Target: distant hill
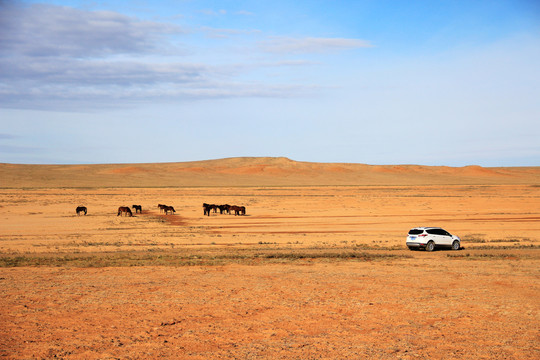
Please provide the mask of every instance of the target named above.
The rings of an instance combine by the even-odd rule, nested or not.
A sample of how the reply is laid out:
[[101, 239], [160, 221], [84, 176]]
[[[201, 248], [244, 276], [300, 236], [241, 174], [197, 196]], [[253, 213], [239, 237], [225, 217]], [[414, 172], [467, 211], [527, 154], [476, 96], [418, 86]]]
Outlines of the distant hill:
[[168, 163], [112, 164], [78, 165], [38, 165], [0, 164], [0, 188], [49, 187], [182, 187], [205, 186], [284, 186], [359, 185], [421, 185], [466, 184], [476, 185], [487, 184], [533, 184], [540, 185], [540, 167], [508, 167], [486, 168], [478, 166], [455, 167], [407, 165], [371, 165], [348, 163], [320, 163], [295, 161], [282, 157], [240, 157], [214, 160]]

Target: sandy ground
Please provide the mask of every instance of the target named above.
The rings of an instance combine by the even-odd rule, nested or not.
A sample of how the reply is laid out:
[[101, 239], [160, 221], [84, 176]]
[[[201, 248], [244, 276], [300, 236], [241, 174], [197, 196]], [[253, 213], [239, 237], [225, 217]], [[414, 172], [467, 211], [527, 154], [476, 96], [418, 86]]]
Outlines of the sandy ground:
[[[92, 171], [126, 177], [125, 187], [99, 186], [99, 178], [90, 178], [91, 187], [52, 187], [62, 170], [68, 179], [84, 169], [55, 167], [54, 174], [42, 167], [15, 171], [0, 189], [0, 260], [7, 266], [0, 269], [0, 357], [11, 359], [143, 359], [174, 358], [203, 359], [336, 359], [343, 358], [416, 359], [540, 359], [539, 332], [540, 183], [537, 169], [449, 169], [386, 167], [382, 173], [394, 172], [395, 184], [377, 183], [383, 178], [372, 178], [372, 183], [357, 185], [332, 184], [333, 177], [344, 175], [347, 166], [320, 165], [331, 173], [323, 185], [281, 185], [287, 175], [301, 183], [301, 175], [312, 176], [303, 163], [297, 172], [292, 164], [281, 159], [270, 165], [236, 162], [234, 170], [224, 165], [219, 167], [220, 177], [199, 163], [189, 165], [192, 172], [217, 179], [213, 186], [135, 186], [140, 181], [146, 185], [154, 175], [148, 165], [96, 168]], [[16, 260], [84, 256], [91, 259], [106, 256], [187, 256], [191, 259], [209, 259], [208, 254], [236, 254], [243, 251], [252, 259], [237, 261], [232, 257], [211, 266], [196, 262], [154, 267], [142, 262], [120, 267], [56, 263], [52, 266], [15, 267]], [[410, 252], [404, 244], [407, 231], [414, 226], [441, 226], [462, 238], [463, 251]], [[212, 214], [203, 217], [202, 203], [246, 205], [247, 216]], [[239, 186], [221, 174], [245, 174], [248, 184], [264, 175], [264, 186]], [[143, 213], [130, 217], [116, 217], [118, 206], [143, 205]], [[312, 252], [368, 254], [352, 258], [310, 257]], [[257, 258], [269, 252], [309, 254], [300, 258]], [[162, 215], [157, 208], [157, 203], [175, 206], [175, 215]], [[442, 184], [425, 176], [440, 180], [441, 173], [452, 173], [454, 183]], [[423, 183], [410, 183], [411, 171], [424, 173]], [[74, 214], [78, 204], [89, 207], [86, 217]], [[17, 186], [17, 175], [26, 174], [25, 186]]]
[[203, 359], [342, 359], [349, 358], [404, 359], [533, 359], [539, 357], [538, 253], [523, 250], [510, 258], [500, 257], [485, 259], [450, 259], [443, 251], [432, 255], [416, 251], [411, 259], [389, 261], [286, 264], [269, 264], [261, 266], [232, 265], [209, 267], [152, 267], [83, 269], [71, 268], [13, 268], [1, 270], [0, 356], [9, 358], [120, 359], [176, 358]]
[[[465, 247], [490, 246], [538, 245], [540, 241], [540, 187], [528, 185], [508, 185], [472, 186], [449, 185], [445, 186], [297, 187], [162, 188], [44, 189], [0, 189], [0, 253], [14, 254], [19, 253], [107, 251], [141, 250], [206, 245], [243, 245], [266, 244], [310, 246], [348, 246], [361, 245], [385, 247], [403, 247], [407, 231], [414, 226], [440, 226], [461, 237]], [[247, 216], [221, 215], [216, 212], [204, 217], [202, 205], [205, 203], [246, 205]], [[129, 217], [116, 217], [118, 206], [142, 205], [144, 213]], [[173, 205], [176, 210], [174, 215], [165, 216], [158, 211], [157, 204]], [[88, 216], [76, 216], [75, 209], [79, 204], [88, 207]]]

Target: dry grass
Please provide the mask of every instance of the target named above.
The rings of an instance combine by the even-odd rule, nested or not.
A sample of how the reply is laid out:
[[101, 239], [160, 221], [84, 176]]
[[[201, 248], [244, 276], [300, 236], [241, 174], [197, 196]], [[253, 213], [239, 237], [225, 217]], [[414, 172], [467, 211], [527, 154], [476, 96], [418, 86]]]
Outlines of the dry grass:
[[505, 253], [488, 253], [480, 252], [472, 253], [469, 252], [465, 253], [450, 253], [446, 255], [449, 258], [454, 259], [477, 260], [496, 260], [500, 259], [509, 260], [515, 260], [529, 258], [536, 258], [536, 255], [527, 254]]
[[286, 249], [274, 248], [270, 249], [254, 248], [250, 249], [217, 249], [179, 250], [135, 252], [96, 253], [74, 254], [46, 254], [6, 255], [0, 256], [0, 267], [14, 267], [41, 266], [64, 267], [121, 267], [144, 266], [211, 266], [233, 264], [263, 265], [269, 263], [283, 262], [322, 261], [364, 261], [393, 260], [411, 257], [407, 254], [362, 252], [355, 249]]

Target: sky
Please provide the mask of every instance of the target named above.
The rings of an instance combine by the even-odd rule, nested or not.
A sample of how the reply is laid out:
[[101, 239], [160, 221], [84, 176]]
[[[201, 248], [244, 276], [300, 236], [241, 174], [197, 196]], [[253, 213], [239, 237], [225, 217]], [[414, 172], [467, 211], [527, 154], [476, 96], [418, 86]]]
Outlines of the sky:
[[63, 164], [177, 162], [236, 157], [282, 156], [299, 161], [380, 164], [409, 164], [459, 166], [540, 166], [540, 2], [536, 0], [352, 0], [235, 0], [33, 1], [0, 0], [0, 163]]

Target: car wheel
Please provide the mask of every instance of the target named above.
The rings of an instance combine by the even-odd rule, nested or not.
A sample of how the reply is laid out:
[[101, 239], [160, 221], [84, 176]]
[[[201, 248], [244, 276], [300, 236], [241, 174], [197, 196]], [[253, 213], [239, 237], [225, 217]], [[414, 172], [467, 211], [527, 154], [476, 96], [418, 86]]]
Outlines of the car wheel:
[[459, 250], [460, 248], [460, 242], [457, 240], [455, 240], [452, 244], [452, 250]]
[[435, 248], [435, 243], [433, 241], [429, 241], [426, 246], [426, 251], [432, 252]]

